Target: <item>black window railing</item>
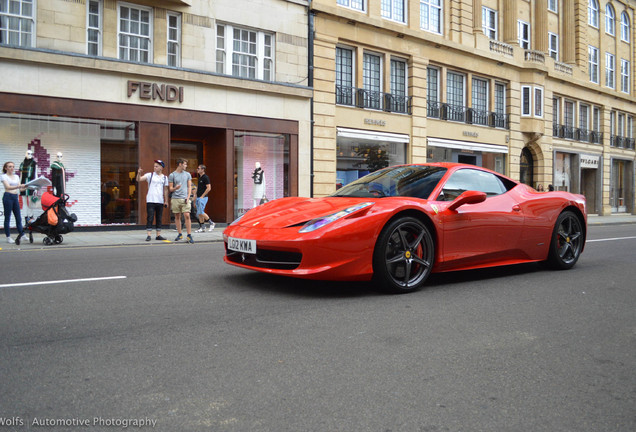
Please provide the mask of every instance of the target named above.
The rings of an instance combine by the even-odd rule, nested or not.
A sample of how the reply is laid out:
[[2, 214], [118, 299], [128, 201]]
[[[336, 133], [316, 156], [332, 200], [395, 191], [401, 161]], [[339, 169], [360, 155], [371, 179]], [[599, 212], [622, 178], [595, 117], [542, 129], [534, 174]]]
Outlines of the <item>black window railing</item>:
[[610, 146], [612, 147], [635, 150], [635, 140], [634, 138], [630, 138], [619, 136], [611, 136], [610, 139]]
[[582, 128], [577, 128], [570, 126], [553, 123], [553, 136], [558, 138], [569, 139], [584, 142], [599, 144], [601, 144], [603, 140], [603, 133]]
[[509, 129], [509, 115], [500, 113], [491, 112], [460, 106], [428, 100], [427, 103], [427, 117], [443, 120], [453, 121], [499, 128]]
[[359, 108], [363, 108], [379, 110], [390, 112], [408, 114], [412, 113], [412, 96], [403, 96], [375, 91], [346, 86], [336, 85], [336, 103], [340, 105], [354, 106]]

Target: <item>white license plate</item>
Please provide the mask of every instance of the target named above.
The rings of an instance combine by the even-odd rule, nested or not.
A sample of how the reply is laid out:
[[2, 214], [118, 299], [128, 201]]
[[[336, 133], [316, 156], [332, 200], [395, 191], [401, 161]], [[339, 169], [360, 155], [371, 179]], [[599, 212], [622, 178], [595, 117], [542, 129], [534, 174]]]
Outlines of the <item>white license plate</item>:
[[228, 249], [239, 252], [254, 254], [256, 254], [256, 240], [249, 240], [236, 238], [228, 237]]

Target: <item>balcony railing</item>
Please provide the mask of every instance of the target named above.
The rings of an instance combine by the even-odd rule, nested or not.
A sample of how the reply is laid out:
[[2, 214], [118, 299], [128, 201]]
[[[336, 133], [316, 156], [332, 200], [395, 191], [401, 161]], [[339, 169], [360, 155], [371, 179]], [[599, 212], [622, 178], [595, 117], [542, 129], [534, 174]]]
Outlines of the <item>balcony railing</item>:
[[526, 61], [528, 61], [540, 63], [545, 63], [545, 55], [543, 52], [534, 50], [530, 50], [526, 49], [524, 53], [525, 62]]
[[487, 126], [499, 128], [509, 129], [509, 115], [499, 113], [491, 112], [460, 106], [451, 105], [446, 103], [442, 103], [428, 100], [427, 103], [427, 117], [436, 119], [460, 122], [471, 124]]
[[354, 106], [360, 108], [365, 108], [397, 113], [412, 114], [412, 96], [403, 96], [351, 87], [336, 85], [336, 103], [340, 105]]
[[612, 147], [635, 150], [635, 140], [634, 138], [630, 138], [619, 136], [611, 136], [610, 139], [610, 146]]
[[565, 125], [553, 124], [553, 136], [558, 138], [569, 139], [584, 142], [599, 144], [601, 144], [603, 140], [603, 133], [589, 130], [581, 128], [577, 128], [570, 126]]
[[512, 57], [514, 56], [514, 50], [513, 46], [504, 43], [496, 40], [491, 39], [489, 42], [490, 51]]

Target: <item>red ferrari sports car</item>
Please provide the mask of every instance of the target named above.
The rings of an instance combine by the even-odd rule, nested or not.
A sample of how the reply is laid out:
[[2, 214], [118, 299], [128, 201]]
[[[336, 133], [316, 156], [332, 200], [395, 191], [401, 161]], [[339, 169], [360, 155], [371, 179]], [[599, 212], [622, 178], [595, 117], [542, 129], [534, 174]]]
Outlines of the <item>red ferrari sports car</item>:
[[374, 280], [385, 290], [397, 293], [411, 292], [421, 288], [431, 273], [542, 261], [558, 269], [569, 269], [575, 265], [585, 246], [587, 223], [585, 196], [563, 192], [540, 192], [490, 170], [470, 165], [446, 163], [429, 163], [395, 166], [379, 170], [348, 184], [330, 196], [321, 198], [288, 197], [270, 201], [251, 210], [228, 226], [224, 232], [225, 262], [251, 270], [302, 278], [330, 280]]

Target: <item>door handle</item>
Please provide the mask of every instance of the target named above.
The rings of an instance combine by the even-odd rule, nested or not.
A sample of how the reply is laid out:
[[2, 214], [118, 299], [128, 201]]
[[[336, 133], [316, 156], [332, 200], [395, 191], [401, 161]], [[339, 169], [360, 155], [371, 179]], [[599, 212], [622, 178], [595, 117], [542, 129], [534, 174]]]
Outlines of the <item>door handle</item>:
[[520, 206], [518, 205], [514, 205], [512, 208], [513, 211], [520, 212], [521, 210]]

